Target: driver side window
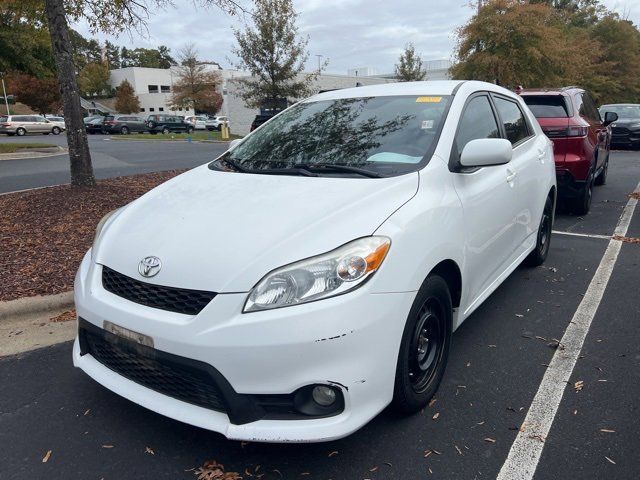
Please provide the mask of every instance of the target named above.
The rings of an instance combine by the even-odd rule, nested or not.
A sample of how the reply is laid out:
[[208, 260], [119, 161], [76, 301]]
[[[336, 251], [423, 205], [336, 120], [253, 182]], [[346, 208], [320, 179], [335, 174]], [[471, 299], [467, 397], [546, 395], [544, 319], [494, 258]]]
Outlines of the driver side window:
[[482, 95], [476, 97], [469, 101], [462, 115], [454, 144], [457, 152], [457, 157], [459, 157], [466, 144], [471, 140], [489, 138], [500, 138], [499, 128], [489, 100], [486, 95]]

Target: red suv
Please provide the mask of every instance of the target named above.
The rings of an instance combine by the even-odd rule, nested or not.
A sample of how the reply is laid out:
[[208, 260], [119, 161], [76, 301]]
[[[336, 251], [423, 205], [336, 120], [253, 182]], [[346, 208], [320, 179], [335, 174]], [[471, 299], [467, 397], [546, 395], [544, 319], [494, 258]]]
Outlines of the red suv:
[[558, 193], [570, 201], [574, 214], [586, 214], [590, 209], [593, 185], [602, 185], [606, 182], [611, 136], [609, 125], [617, 119], [616, 113], [608, 112], [603, 120], [590, 94], [583, 89], [576, 87], [566, 87], [558, 89], [521, 90], [520, 94], [535, 116], [547, 137], [553, 141], [558, 189]]

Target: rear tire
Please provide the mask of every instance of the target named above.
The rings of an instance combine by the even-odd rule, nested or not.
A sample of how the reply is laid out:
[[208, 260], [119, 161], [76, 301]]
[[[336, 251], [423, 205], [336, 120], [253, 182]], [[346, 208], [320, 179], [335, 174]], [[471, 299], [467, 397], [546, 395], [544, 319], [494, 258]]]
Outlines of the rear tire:
[[23, 128], [21, 127], [16, 130], [16, 135], [18, 136], [22, 136], [26, 135], [26, 130]]
[[125, 126], [123, 126], [122, 128], [121, 126], [120, 132], [122, 135], [126, 135], [129, 134], [129, 128]]
[[169, 128], [165, 127], [162, 130], [162, 134], [165, 135], [169, 134], [170, 132]]
[[543, 264], [548, 255], [552, 232], [553, 212], [554, 208], [552, 199], [549, 195], [546, 200], [542, 216], [539, 227], [535, 249], [526, 257], [524, 262], [526, 266], [534, 267]]
[[594, 180], [592, 176], [589, 176], [579, 197], [573, 200], [573, 206], [572, 210], [574, 214], [579, 215], [586, 215], [590, 210], [592, 200], [593, 186]]
[[428, 277], [423, 283], [412, 306], [403, 332], [397, 364], [392, 405], [394, 409], [407, 414], [415, 413], [425, 407], [436, 392], [445, 372], [450, 347], [452, 328], [452, 300], [447, 284], [440, 276], [434, 275]]

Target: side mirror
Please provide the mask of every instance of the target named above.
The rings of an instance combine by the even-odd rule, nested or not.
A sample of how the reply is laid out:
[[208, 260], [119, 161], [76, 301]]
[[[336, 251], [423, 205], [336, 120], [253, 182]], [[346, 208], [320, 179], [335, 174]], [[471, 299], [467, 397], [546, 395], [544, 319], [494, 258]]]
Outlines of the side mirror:
[[604, 125], [606, 126], [618, 120], [618, 114], [614, 112], [605, 112]]
[[233, 139], [229, 144], [229, 150], [231, 150], [235, 148], [241, 141], [241, 139]]
[[460, 157], [460, 164], [464, 167], [481, 167], [505, 164], [511, 161], [513, 151], [511, 143], [507, 139], [490, 138], [488, 139], [478, 139], [469, 141], [465, 146]]

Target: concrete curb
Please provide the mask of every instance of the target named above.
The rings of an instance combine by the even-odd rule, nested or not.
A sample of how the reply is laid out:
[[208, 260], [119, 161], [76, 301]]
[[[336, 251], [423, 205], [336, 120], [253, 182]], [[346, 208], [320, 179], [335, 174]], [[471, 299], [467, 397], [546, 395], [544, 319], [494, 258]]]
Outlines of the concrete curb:
[[15, 300], [0, 302], [0, 322], [1, 322], [13, 317], [17, 317], [50, 311], [66, 309], [72, 309], [74, 305], [73, 291], [68, 291], [63, 293], [45, 296], [39, 296], [20, 298]]
[[[105, 141], [110, 141], [125, 142], [127, 141], [139, 143], [189, 143], [188, 140], [186, 139], [155, 140], [149, 139], [136, 140], [124, 138], [114, 137], [102, 139]], [[213, 143], [228, 144], [233, 140], [209, 140], [205, 139], [203, 140], [192, 140], [190, 143]]]
[[59, 146], [58, 147], [36, 148], [28, 150], [16, 151], [18, 152], [4, 154], [0, 154], [0, 161], [7, 160], [34, 159], [32, 158], [43, 158], [62, 155], [68, 153], [68, 149]]

